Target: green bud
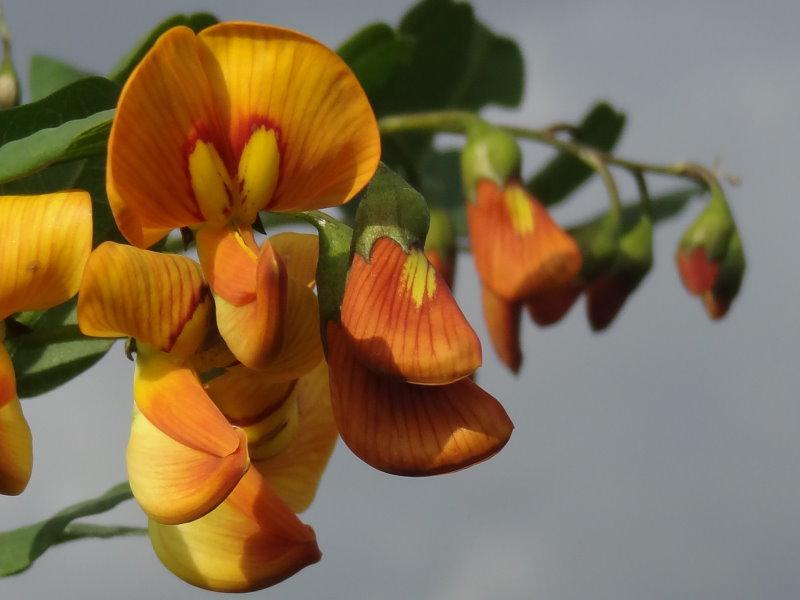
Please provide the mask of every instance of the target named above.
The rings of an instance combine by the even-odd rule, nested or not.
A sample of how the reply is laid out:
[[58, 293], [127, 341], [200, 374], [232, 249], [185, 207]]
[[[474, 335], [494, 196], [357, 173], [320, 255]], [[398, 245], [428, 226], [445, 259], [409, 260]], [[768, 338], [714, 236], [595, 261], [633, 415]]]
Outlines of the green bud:
[[375, 175], [364, 191], [356, 215], [353, 236], [353, 251], [360, 255], [369, 262], [374, 242], [381, 238], [386, 237], [396, 240], [407, 253], [413, 248], [423, 248], [428, 231], [430, 218], [427, 205], [423, 197], [402, 178], [381, 163]]
[[716, 186], [708, 203], [704, 209], [686, 231], [679, 242], [679, 252], [689, 254], [698, 247], [702, 247], [710, 260], [719, 261], [726, 253], [731, 236], [735, 229], [735, 225], [723, 191], [720, 187]]
[[0, 109], [5, 109], [17, 106], [20, 102], [20, 89], [19, 80], [13, 64], [11, 53], [11, 43], [7, 25], [0, 11], [0, 37], [2, 37], [3, 55], [2, 65], [0, 63]]
[[522, 157], [521, 151], [514, 136], [502, 129], [494, 127], [480, 120], [469, 129], [466, 143], [461, 152], [462, 179], [465, 192], [470, 199], [474, 199], [475, 190], [479, 181], [483, 179], [491, 180], [501, 187], [511, 178], [518, 178], [520, 173]]
[[619, 215], [613, 212], [609, 212], [596, 219], [568, 230], [575, 240], [581, 251], [583, 262], [580, 277], [585, 281], [590, 281], [594, 279], [601, 273], [609, 269], [617, 255], [620, 242], [621, 226]]
[[721, 264], [720, 272], [711, 292], [713, 303], [706, 302], [706, 306], [712, 317], [719, 318], [726, 314], [732, 302], [740, 290], [746, 268], [746, 261], [740, 236], [735, 227], [730, 237], [726, 254]]
[[449, 215], [442, 209], [430, 208], [430, 224], [428, 233], [425, 242], [425, 250], [434, 250], [444, 255], [452, 253], [455, 247], [455, 232]]
[[619, 250], [611, 269], [623, 277], [634, 288], [651, 269], [653, 262], [653, 225], [650, 216], [643, 211], [636, 222], [624, 231], [619, 240]]

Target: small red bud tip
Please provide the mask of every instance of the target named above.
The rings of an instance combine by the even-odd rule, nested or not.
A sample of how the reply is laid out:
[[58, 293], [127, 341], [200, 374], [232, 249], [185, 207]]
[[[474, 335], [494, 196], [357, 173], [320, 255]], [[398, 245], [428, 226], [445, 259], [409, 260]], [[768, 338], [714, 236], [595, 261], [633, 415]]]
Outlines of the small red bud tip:
[[701, 295], [711, 290], [717, 280], [720, 270], [720, 264], [709, 259], [703, 247], [697, 247], [690, 251], [678, 250], [676, 260], [679, 273], [684, 285], [689, 293], [696, 295]]

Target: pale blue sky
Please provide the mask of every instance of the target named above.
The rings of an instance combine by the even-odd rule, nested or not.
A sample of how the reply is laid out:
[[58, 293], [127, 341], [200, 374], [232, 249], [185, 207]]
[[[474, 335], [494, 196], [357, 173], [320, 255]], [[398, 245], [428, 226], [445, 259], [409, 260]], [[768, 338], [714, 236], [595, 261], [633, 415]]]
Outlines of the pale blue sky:
[[[591, 335], [580, 304], [560, 326], [543, 331], [525, 323], [525, 365], [518, 379], [501, 370], [487, 345], [479, 382], [503, 401], [517, 427], [510, 443], [498, 457], [466, 472], [425, 480], [398, 479], [370, 469], [339, 445], [306, 521], [316, 529], [324, 560], [258, 598], [425, 599], [672, 600], [676, 598], [789, 600], [800, 597], [800, 408], [797, 396], [798, 270], [796, 230], [800, 222], [796, 141], [800, 138], [799, 6], [796, 2], [706, 1], [527, 2], [477, 1], [478, 15], [520, 42], [528, 65], [525, 103], [520, 111], [486, 113], [524, 126], [577, 118], [594, 99], [606, 98], [629, 113], [629, 126], [619, 151], [627, 155], [665, 161], [689, 158], [710, 162], [717, 156], [745, 182], [730, 194], [750, 263], [742, 294], [725, 321], [714, 325], [681, 287], [671, 262], [675, 243], [697, 209], [656, 231], [656, 267], [613, 327], [603, 335]], [[103, 72], [145, 31], [167, 13], [208, 8], [222, 17], [270, 22], [303, 30], [334, 46], [362, 24], [378, 19], [396, 21], [406, 4], [389, 0], [174, 2], [5, 0], [20, 65], [35, 51], [52, 54]], [[124, 449], [129, 425], [131, 365], [116, 347], [98, 368], [54, 393], [23, 403], [36, 437], [36, 467], [24, 496], [0, 501], [0, 530], [45, 517], [69, 503], [95, 494], [124, 478]], [[80, 543], [50, 551], [26, 574], [0, 582], [2, 600], [41, 598], [208, 598], [212, 595], [187, 586], [161, 567], [144, 538]], [[464, 259], [459, 267], [457, 296], [484, 340], [473, 264]], [[569, 219], [604, 205], [602, 187], [594, 181], [556, 216]], [[141, 514], [132, 502], [106, 518], [115, 522], [141, 522]], [[544, 149], [526, 146], [530, 169], [547, 156]]]

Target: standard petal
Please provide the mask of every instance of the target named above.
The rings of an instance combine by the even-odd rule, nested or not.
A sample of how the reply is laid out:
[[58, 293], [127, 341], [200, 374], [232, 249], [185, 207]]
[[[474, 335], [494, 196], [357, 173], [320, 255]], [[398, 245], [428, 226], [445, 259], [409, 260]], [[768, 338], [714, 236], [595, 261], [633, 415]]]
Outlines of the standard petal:
[[22, 413], [20, 402], [17, 397], [13, 365], [4, 345], [0, 341], [0, 495], [19, 495], [25, 488], [30, 478], [32, 466], [32, 439], [29, 427]]
[[280, 175], [277, 188], [265, 205], [268, 209], [281, 211], [302, 210], [338, 205], [348, 201], [369, 181], [377, 167], [380, 154], [380, 141], [376, 120], [366, 96], [354, 74], [335, 53], [318, 42], [299, 33], [277, 27], [252, 23], [224, 23], [206, 29], [198, 36], [216, 57], [230, 94], [230, 134], [234, 155], [241, 153], [254, 133], [268, 127], [277, 133], [280, 162]]
[[522, 360], [522, 354], [520, 346], [520, 326], [521, 304], [517, 302], [508, 302], [497, 296], [487, 288], [482, 287], [482, 303], [484, 316], [493, 346], [499, 358], [514, 374], [518, 373]]
[[468, 202], [467, 213], [472, 248], [477, 270], [483, 283], [497, 295], [509, 301], [519, 301], [560, 286], [573, 279], [580, 271], [582, 260], [577, 243], [554, 222], [543, 205], [531, 197], [517, 184], [511, 184], [504, 190], [492, 182], [485, 180], [479, 183], [475, 202]]
[[421, 386], [407, 383], [372, 372], [358, 361], [346, 336], [335, 323], [329, 323], [327, 333], [332, 406], [340, 434], [350, 449], [363, 460], [375, 468], [398, 475], [419, 476], [439, 474], [464, 468], [490, 457], [499, 451], [509, 439], [514, 426], [498, 401], [467, 378], [442, 386]]
[[129, 336], [160, 350], [167, 351], [173, 350], [185, 329], [190, 339], [181, 339], [180, 349], [184, 355], [191, 354], [204, 338], [209, 314], [208, 290], [197, 263], [182, 256], [152, 252], [106, 241], [93, 252], [87, 264], [81, 287], [78, 304], [78, 321], [83, 334], [100, 337], [120, 337]]
[[402, 378], [413, 383], [438, 385], [449, 383], [469, 375], [481, 365], [480, 341], [458, 306], [445, 282], [419, 250], [406, 253], [398, 243], [389, 238], [381, 238], [374, 244], [369, 262], [356, 252], [348, 275], [342, 307], [342, 324], [360, 360], [377, 371]]
[[[225, 85], [215, 60], [190, 29], [177, 26], [161, 36], [127, 80], [120, 97], [108, 144], [107, 193], [119, 229], [132, 244], [141, 247], [150, 246], [172, 229], [197, 223], [207, 220], [193, 191], [190, 158], [199, 145], [208, 152], [209, 171], [214, 154], [220, 157], [225, 169], [231, 170], [227, 136], [229, 111]], [[194, 159], [194, 169], [203, 170], [203, 153], [198, 151]]]
[[236, 452], [240, 445], [239, 436], [205, 391], [196, 375], [188, 366], [164, 353], [140, 351], [137, 355], [133, 392], [136, 406], [152, 424], [177, 442], [194, 449], [218, 457], [225, 457]]
[[281, 259], [268, 242], [263, 242], [258, 259], [255, 284], [255, 299], [245, 304], [238, 306], [219, 295], [215, 294], [217, 325], [221, 335], [232, 352], [240, 362], [250, 368], [260, 368], [266, 365], [270, 359], [274, 357], [284, 342], [285, 335], [284, 318], [287, 305], [287, 278], [286, 269]]
[[293, 394], [297, 399], [299, 415], [298, 431], [287, 447], [275, 455], [263, 460], [253, 459], [253, 465], [267, 480], [272, 488], [288, 505], [293, 511], [299, 513], [307, 509], [313, 500], [320, 480], [336, 443], [338, 432], [331, 408], [328, 369], [325, 362], [321, 361], [314, 370], [300, 379], [294, 389]]
[[313, 530], [299, 520], [257, 471], [250, 469], [227, 499], [211, 513], [195, 521], [178, 525], [163, 525], [151, 520], [149, 528], [152, 545], [161, 562], [176, 575], [191, 584], [214, 591], [243, 592], [258, 590], [280, 582], [307, 566], [318, 562], [321, 556]]
[[0, 319], [20, 310], [43, 310], [64, 302], [77, 292], [85, 264], [91, 250], [92, 236], [91, 199], [84, 191], [69, 191], [35, 196], [0, 196], [0, 309]]
[[246, 440], [243, 432], [236, 433], [238, 446], [233, 453], [222, 457], [207, 453], [184, 445], [163, 432], [146, 418], [142, 413], [135, 411], [127, 451], [127, 469], [133, 493], [143, 510], [154, 520], [168, 524], [184, 523], [202, 517], [218, 506], [231, 492], [247, 470], [249, 465]]

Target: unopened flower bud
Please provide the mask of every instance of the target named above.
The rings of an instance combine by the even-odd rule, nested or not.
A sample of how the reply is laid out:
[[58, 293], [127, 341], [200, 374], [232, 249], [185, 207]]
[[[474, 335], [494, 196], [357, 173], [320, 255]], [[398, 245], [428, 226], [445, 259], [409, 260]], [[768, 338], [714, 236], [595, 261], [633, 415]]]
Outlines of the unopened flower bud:
[[470, 200], [474, 200], [478, 184], [483, 180], [493, 181], [501, 189], [511, 179], [518, 179], [521, 166], [522, 157], [520, 149], [514, 137], [506, 131], [481, 122], [473, 126], [469, 131], [467, 141], [462, 150], [461, 157], [462, 177], [464, 190]]

